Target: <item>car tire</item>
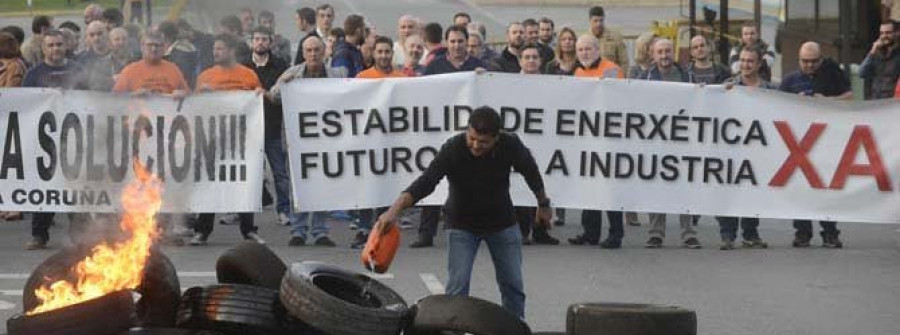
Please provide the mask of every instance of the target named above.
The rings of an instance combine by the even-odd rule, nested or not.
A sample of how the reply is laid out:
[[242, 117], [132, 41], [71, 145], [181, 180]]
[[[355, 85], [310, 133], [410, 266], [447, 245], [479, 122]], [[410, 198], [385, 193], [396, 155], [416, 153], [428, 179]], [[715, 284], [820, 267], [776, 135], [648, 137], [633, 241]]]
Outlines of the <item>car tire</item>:
[[583, 303], [570, 305], [567, 312], [567, 334], [580, 335], [595, 334], [597, 329], [604, 329], [604, 334], [615, 335], [633, 334], [650, 335], [697, 335], [697, 321], [695, 312], [681, 307], [649, 304], [619, 303]]
[[124, 290], [111, 293], [104, 296], [77, 304], [33, 315], [21, 315], [15, 316], [7, 321], [7, 329], [10, 335], [117, 335], [133, 326], [132, 318], [134, 310], [133, 296], [131, 290]]
[[279, 300], [279, 291], [254, 286], [233, 284], [222, 284], [203, 287], [193, 287], [185, 292], [177, 313], [176, 324], [179, 328], [216, 331], [225, 334], [304, 334], [309, 333], [309, 327], [299, 323], [297, 319], [289, 318]]
[[243, 284], [257, 286], [278, 290], [287, 267], [283, 261], [270, 249], [264, 245], [253, 242], [245, 242], [225, 252], [216, 261], [216, 273], [219, 284]]
[[532, 334], [527, 324], [501, 306], [478, 298], [460, 296], [438, 295], [432, 295], [418, 301], [413, 307], [413, 318], [406, 332], [412, 334], [439, 334], [446, 331], [469, 333], [481, 335], [525, 335]]

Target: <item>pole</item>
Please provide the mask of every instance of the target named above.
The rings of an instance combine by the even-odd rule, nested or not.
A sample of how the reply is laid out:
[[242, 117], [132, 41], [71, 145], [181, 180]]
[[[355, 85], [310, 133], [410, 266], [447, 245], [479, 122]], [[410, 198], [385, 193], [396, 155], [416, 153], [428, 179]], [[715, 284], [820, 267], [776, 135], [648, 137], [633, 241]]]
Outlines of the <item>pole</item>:
[[727, 61], [729, 53], [729, 44], [725, 36], [729, 31], [729, 19], [728, 10], [729, 4], [728, 0], [720, 0], [719, 16], [720, 20], [719, 39], [719, 54]]

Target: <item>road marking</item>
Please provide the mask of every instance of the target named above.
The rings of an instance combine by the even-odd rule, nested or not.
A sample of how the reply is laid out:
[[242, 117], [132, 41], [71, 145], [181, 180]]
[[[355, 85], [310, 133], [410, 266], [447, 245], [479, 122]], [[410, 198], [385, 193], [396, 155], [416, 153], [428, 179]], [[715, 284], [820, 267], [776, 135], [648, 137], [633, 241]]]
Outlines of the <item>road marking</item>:
[[16, 306], [15, 304], [2, 300], [0, 300], [0, 310], [10, 310], [15, 308]]
[[445, 287], [437, 277], [437, 276], [431, 273], [420, 273], [420, 277], [423, 282], [428, 290], [432, 294], [445, 294]]
[[23, 294], [22, 290], [0, 290], [0, 295], [13, 296], [22, 296]]
[[12, 273], [4, 274], [0, 273], [0, 279], [28, 279], [30, 275], [31, 274], [23, 273]]

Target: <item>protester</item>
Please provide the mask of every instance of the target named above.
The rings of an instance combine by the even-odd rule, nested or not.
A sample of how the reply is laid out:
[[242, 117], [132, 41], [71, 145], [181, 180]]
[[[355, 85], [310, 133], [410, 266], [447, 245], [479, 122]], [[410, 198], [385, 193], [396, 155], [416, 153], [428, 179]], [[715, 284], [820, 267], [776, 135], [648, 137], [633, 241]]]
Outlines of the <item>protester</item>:
[[688, 82], [709, 85], [722, 83], [729, 79], [732, 75], [729, 68], [712, 60], [710, 53], [710, 44], [708, 39], [700, 34], [692, 38], [690, 42], [692, 60], [687, 69], [688, 75]]
[[115, 66], [114, 70], [115, 76], [119, 74], [125, 66], [139, 59], [136, 55], [132, 54], [128, 44], [128, 34], [125, 29], [120, 27], [121, 28], [115, 28], [109, 31], [109, 40], [110, 38], [109, 46], [111, 53], [111, 57]]
[[[0, 28], [0, 32], [7, 33], [14, 37], [18, 44], [20, 49], [21, 54], [21, 48], [25, 42], [25, 34], [24, 30], [20, 27], [12, 25], [6, 27]], [[24, 58], [23, 61], [24, 63]]]
[[[602, 232], [602, 211], [587, 209], [582, 212], [581, 222], [584, 232], [576, 237], [567, 239], [571, 245], [599, 245], [605, 249], [616, 249], [621, 248], [621, 241], [624, 235], [622, 211], [607, 211], [607, 218], [609, 222], [608, 236], [601, 244], [600, 240]], [[593, 35], [586, 34], [579, 37], [576, 43], [576, 53], [578, 60], [578, 66], [573, 75], [579, 77], [608, 78], [624, 78], [624, 74], [620, 67], [600, 55], [599, 42]]]
[[85, 27], [87, 27], [91, 22], [96, 21], [101, 21], [102, 19], [103, 8], [98, 4], [92, 3], [85, 7], [83, 14]]
[[739, 72], [739, 59], [740, 51], [748, 47], [753, 47], [763, 50], [764, 54], [764, 61], [761, 65], [760, 73], [766, 81], [771, 81], [771, 70], [775, 60], [775, 53], [767, 43], [761, 39], [757, 26], [757, 22], [753, 21], [748, 21], [741, 26], [741, 38], [740, 42], [736, 47], [732, 48], [729, 57], [730, 66], [733, 73]]
[[296, 18], [299, 38], [298, 39], [295, 55], [293, 62], [294, 65], [303, 63], [302, 43], [306, 38], [315, 36], [322, 38], [317, 29], [316, 28], [316, 11], [309, 7], [303, 7], [296, 11]]
[[101, 20], [107, 24], [107, 29], [111, 29], [119, 27], [123, 27], [124, 23], [124, 17], [122, 12], [117, 8], [107, 8], [102, 12], [101, 16]]
[[5, 32], [0, 32], [0, 87], [17, 87], [21, 86], [27, 69], [21, 57], [21, 53], [19, 49], [19, 44], [15, 37]]
[[81, 53], [81, 29], [78, 25], [71, 21], [66, 21], [59, 25], [58, 29], [64, 33], [66, 46], [66, 54], [67, 58], [74, 60], [77, 53]]
[[547, 17], [543, 17], [538, 20], [539, 26], [539, 41], [542, 45], [546, 46], [552, 50], [556, 47], [556, 39], [555, 24], [553, 20]]
[[525, 30], [523, 25], [519, 22], [512, 22], [507, 27], [507, 47], [503, 49], [499, 56], [493, 60], [492, 64], [490, 69], [497, 72], [514, 73], [519, 73], [521, 69], [519, 63], [519, 56], [520, 48], [525, 44]]
[[332, 67], [333, 57], [335, 47], [337, 43], [343, 41], [345, 37], [344, 32], [342, 28], [337, 27], [330, 30], [330, 34], [324, 38], [325, 48], [325, 62], [324, 62], [327, 67]]
[[634, 43], [634, 64], [628, 70], [627, 78], [644, 79], [652, 63], [651, 47], [657, 40], [658, 36], [651, 32], [647, 32], [638, 36]]
[[418, 19], [408, 14], [400, 17], [398, 21], [398, 39], [394, 42], [393, 50], [394, 58], [392, 62], [397, 65], [402, 65], [406, 63], [405, 59], [407, 52], [405, 48], [405, 42], [408, 37], [412, 35], [417, 34], [419, 30]]
[[472, 22], [471, 16], [467, 13], [463, 12], [459, 12], [454, 15], [453, 20], [453, 24], [460, 27], [467, 28], [467, 25]]
[[115, 82], [114, 77], [121, 68], [114, 60], [109, 44], [109, 39], [105, 24], [99, 21], [95, 21], [87, 26], [85, 43], [87, 49], [78, 56], [77, 61], [83, 70], [81, 79], [85, 82], [88, 90], [103, 91], [107, 92], [111, 90]]
[[407, 37], [405, 43], [404, 50], [406, 50], [406, 56], [404, 57], [405, 63], [401, 64], [402, 68], [401, 70], [407, 77], [414, 77], [421, 76], [424, 72], [424, 67], [419, 63], [424, 54], [424, 42], [420, 36], [416, 34]]
[[495, 59], [499, 56], [493, 49], [488, 48], [484, 43], [484, 38], [479, 32], [475, 31], [469, 30], [469, 38], [467, 42], [467, 51], [471, 56], [479, 59], [484, 63], [489, 63]]
[[[40, 34], [43, 60], [26, 72], [22, 83], [22, 87], [38, 87], [68, 89], [75, 88], [80, 70], [75, 63], [65, 57], [65, 43], [63, 33], [57, 30], [45, 30]], [[26, 250], [46, 249], [49, 240], [49, 228], [53, 223], [55, 212], [37, 212], [32, 215], [31, 229], [32, 239], [25, 246]]]
[[[820, 46], [814, 42], [807, 42], [802, 45], [799, 52], [800, 70], [790, 74], [783, 80], [780, 89], [785, 92], [810, 96], [843, 99], [852, 99], [852, 92], [849, 81], [844, 75], [837, 64], [830, 60], [823, 58]], [[813, 234], [811, 220], [794, 220], [795, 238], [792, 245], [799, 248], [809, 247]], [[840, 232], [836, 227], [836, 221], [819, 221], [822, 228], [821, 235], [824, 247], [831, 248], [842, 248], [843, 244], [839, 237]]]
[[[276, 193], [276, 202], [277, 222], [281, 225], [290, 225], [292, 216], [291, 203], [291, 184], [288, 166], [287, 157], [283, 134], [283, 111], [280, 103], [272, 100], [268, 94], [263, 101], [265, 130], [264, 135], [264, 149], [268, 163], [272, 171]], [[287, 60], [272, 55], [271, 44], [273, 37], [272, 31], [262, 24], [252, 31], [251, 48], [253, 52], [251, 62], [242, 64], [254, 70], [264, 90], [270, 91], [276, 84], [278, 79], [290, 66]]]
[[629, 64], [626, 48], [620, 33], [607, 28], [605, 24], [605, 20], [606, 16], [603, 7], [599, 6], [594, 6], [589, 10], [590, 28], [591, 32], [598, 40], [601, 57], [614, 63], [622, 69], [629, 69]]
[[[243, 23], [237, 16], [232, 15], [225, 17], [219, 21], [219, 34], [226, 34], [243, 41], [244, 39], [244, 32], [242, 27]], [[247, 43], [241, 43], [236, 48], [236, 55], [238, 63], [245, 63], [249, 61], [252, 53]]]
[[180, 30], [175, 22], [171, 21], [165, 21], [160, 23], [157, 29], [164, 37], [164, 46], [166, 50], [164, 55], [164, 59], [177, 65], [191, 88], [195, 87], [197, 70], [199, 61], [199, 53], [194, 45], [187, 38], [181, 38]]
[[[220, 34], [215, 37], [214, 48], [215, 65], [201, 73], [197, 79], [197, 88], [198, 92], [245, 90], [252, 90], [263, 93], [262, 86], [255, 72], [237, 62], [236, 51], [239, 45], [244, 44], [243, 40], [228, 34]], [[209, 237], [213, 230], [215, 213], [204, 213], [199, 215], [195, 224], [195, 233], [189, 244], [193, 246], [206, 245]], [[257, 233], [258, 228], [254, 224], [254, 212], [238, 213], [240, 224], [240, 231], [245, 241], [253, 241], [260, 244], [266, 243]]]
[[51, 17], [43, 15], [33, 17], [32, 22], [32, 31], [33, 35], [21, 47], [21, 52], [24, 60], [29, 67], [33, 67], [42, 63], [44, 59], [42, 52], [43, 46], [43, 34], [47, 31], [54, 29], [53, 20]]
[[869, 52], [859, 68], [859, 76], [867, 80], [870, 88], [867, 95], [867, 99], [881, 99], [890, 98], [893, 92], [897, 82], [900, 77], [900, 22], [895, 21], [891, 22], [885, 22], [880, 25], [878, 38], [873, 44]]
[[[258, 25], [268, 29], [274, 33], [273, 41], [271, 47], [271, 51], [272, 55], [281, 59], [286, 62], [290, 62], [292, 58], [291, 53], [291, 42], [283, 36], [277, 33], [275, 25], [275, 16], [273, 12], [267, 10], [259, 11], [258, 18]], [[250, 39], [250, 43], [252, 46], [252, 30], [249, 30]]]
[[362, 16], [351, 14], [344, 20], [344, 30], [345, 36], [344, 40], [335, 42], [331, 67], [344, 67], [347, 71], [348, 77], [354, 77], [364, 69], [364, 59], [361, 51], [359, 47], [365, 42], [365, 22]]
[[374, 57], [375, 39], [377, 38], [377, 34], [373, 30], [368, 27], [366, 27], [364, 31], [364, 41], [359, 48], [362, 55], [363, 61], [363, 69], [371, 68], [374, 64]]
[[430, 23], [425, 25], [423, 30], [424, 34], [423, 38], [425, 42], [425, 53], [421, 62], [422, 66], [427, 66], [435, 59], [444, 57], [447, 51], [446, 45], [444, 47], [443, 40], [444, 32], [442, 27], [437, 23]]
[[[551, 215], [551, 202], [545, 193], [544, 186], [539, 169], [529, 150], [516, 135], [501, 131], [502, 126], [499, 114], [489, 107], [480, 107], [471, 114], [467, 131], [448, 139], [423, 174], [407, 188], [387, 211], [379, 217], [375, 232], [387, 232], [387, 228], [395, 222], [399, 214], [433, 192], [437, 184], [446, 176], [451, 187], [446, 204], [449, 230], [447, 295], [467, 297], [475, 257], [482, 241], [486, 243], [491, 253], [503, 307], [521, 319], [525, 317], [525, 293], [522, 272], [521, 232], [516, 225], [514, 212], [509, 192], [509, 178], [512, 168], [523, 175], [539, 206], [536, 224], [547, 226]], [[460, 49], [464, 50], [465, 28], [454, 26], [449, 29], [448, 43], [451, 57]]]
[[328, 37], [332, 30], [333, 26], [333, 22], [335, 18], [335, 14], [334, 9], [331, 5], [327, 4], [323, 4], [316, 8], [316, 32], [319, 37], [322, 38]]
[[242, 7], [239, 12], [238, 18], [239, 18], [241, 24], [242, 40], [246, 42], [250, 38], [246, 37], [255, 26], [256, 21], [256, 17], [254, 15], [253, 9], [249, 7]]
[[574, 30], [568, 27], [563, 27], [560, 31], [555, 51], [555, 58], [544, 66], [544, 73], [548, 74], [563, 75], [573, 75], [578, 65], [578, 59], [576, 53], [576, 44], [577, 36]]
[[[343, 67], [327, 67], [324, 62], [325, 46], [324, 42], [319, 37], [311, 37], [304, 40], [303, 50], [305, 62], [294, 66], [285, 71], [280, 77], [270, 93], [270, 98], [277, 103], [281, 101], [281, 87], [290, 81], [308, 78], [347, 78], [347, 69]], [[305, 246], [308, 232], [313, 239], [315, 245], [331, 247], [336, 245], [328, 236], [329, 227], [325, 221], [325, 212], [300, 212], [291, 221], [291, 239], [288, 246]]]
[[555, 58], [554, 51], [552, 48], [540, 42], [540, 25], [535, 19], [527, 19], [522, 22], [525, 33], [525, 43], [535, 44], [539, 49], [542, 60], [542, 64], [545, 64], [551, 61]]
[[164, 53], [164, 36], [158, 32], [150, 32], [144, 35], [142, 43], [142, 60], [130, 64], [123, 69], [117, 79], [112, 92], [129, 92], [138, 96], [149, 94], [167, 94], [177, 98], [184, 97], [190, 90], [179, 68], [174, 64], [163, 59]]

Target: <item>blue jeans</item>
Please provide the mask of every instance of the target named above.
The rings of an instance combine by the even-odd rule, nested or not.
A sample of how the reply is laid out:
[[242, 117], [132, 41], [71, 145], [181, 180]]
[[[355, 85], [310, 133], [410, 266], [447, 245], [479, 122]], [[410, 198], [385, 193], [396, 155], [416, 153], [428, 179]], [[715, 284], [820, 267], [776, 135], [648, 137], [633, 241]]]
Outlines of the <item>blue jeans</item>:
[[282, 139], [266, 139], [264, 145], [265, 154], [273, 174], [277, 200], [276, 205], [277, 213], [288, 215], [291, 213], [291, 183], [286, 158], [286, 153], [284, 149]]
[[327, 212], [302, 212], [291, 215], [291, 235], [294, 237], [301, 237], [306, 239], [308, 232], [314, 240], [327, 235], [329, 230], [325, 220]]
[[523, 260], [521, 250], [522, 236], [518, 225], [513, 225], [503, 230], [486, 236], [477, 235], [463, 230], [449, 229], [449, 237], [448, 268], [449, 276], [447, 284], [447, 294], [457, 296], [469, 296], [470, 282], [474, 261], [482, 239], [487, 245], [495, 267], [496, 278], [501, 294], [503, 307], [524, 321], [525, 303], [525, 296], [522, 272], [522, 266]]
[[734, 241], [737, 236], [738, 225], [740, 225], [742, 232], [742, 238], [745, 240], [755, 240], [760, 239], [758, 231], [759, 219], [751, 217], [742, 217], [744, 218], [720, 216], [716, 218], [720, 226], [720, 234], [723, 241]]

